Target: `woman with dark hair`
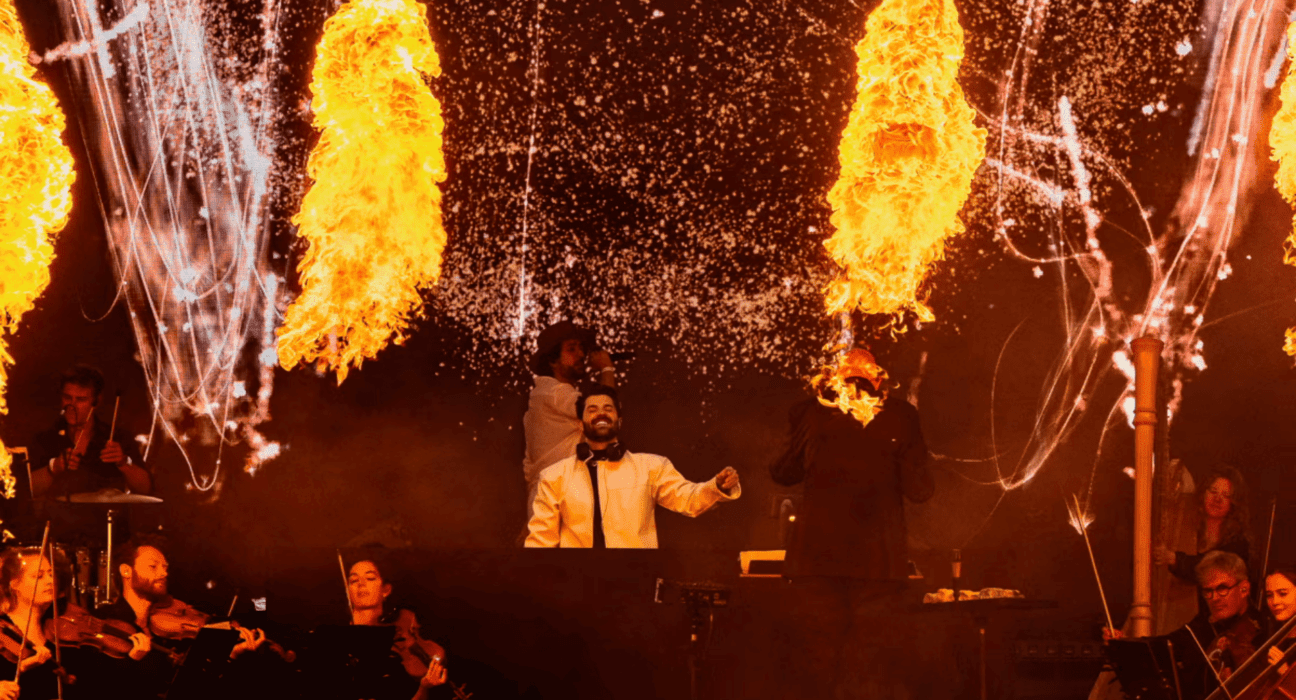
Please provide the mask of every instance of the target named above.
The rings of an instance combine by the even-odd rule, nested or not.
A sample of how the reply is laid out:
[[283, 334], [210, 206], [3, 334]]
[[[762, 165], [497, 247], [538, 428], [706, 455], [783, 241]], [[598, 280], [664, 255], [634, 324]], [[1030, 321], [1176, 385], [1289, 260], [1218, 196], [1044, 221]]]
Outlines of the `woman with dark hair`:
[[45, 638], [43, 627], [51, 604], [55, 598], [54, 563], [47, 557], [40, 557], [40, 547], [11, 547], [0, 554], [0, 625], [0, 634], [5, 634], [21, 642], [24, 631], [31, 646], [21, 663], [23, 671], [19, 683], [11, 682], [15, 672], [14, 664], [0, 658], [0, 681], [0, 700], [16, 700], [20, 698], [51, 698], [57, 696], [57, 682], [55, 672], [53, 641]]
[[[1270, 617], [1271, 627], [1268, 631], [1269, 636], [1275, 633], [1296, 615], [1296, 565], [1275, 566], [1266, 577], [1264, 592], [1266, 607]], [[1284, 652], [1296, 642], [1296, 630], [1269, 650], [1269, 659], [1271, 664], [1280, 662]]]
[[1249, 514], [1246, 485], [1239, 471], [1230, 465], [1220, 465], [1211, 470], [1198, 490], [1197, 505], [1197, 533], [1196, 552], [1171, 551], [1167, 546], [1157, 546], [1155, 553], [1156, 563], [1169, 566], [1171, 572], [1180, 579], [1195, 585], [1195, 567], [1208, 552], [1218, 550], [1230, 552], [1249, 562], [1250, 545]]
[[[392, 625], [396, 630], [393, 652], [399, 653], [404, 661], [421, 654], [413, 648], [430, 649], [430, 653], [425, 653], [427, 670], [418, 678], [417, 689], [413, 691], [412, 700], [426, 700], [432, 688], [446, 684], [447, 674], [443, 665], [444, 651], [439, 645], [422, 640], [417, 619], [411, 610], [386, 605], [394, 587], [388, 578], [384, 576], [383, 565], [373, 557], [367, 557], [353, 563], [347, 572], [347, 588], [351, 611], [351, 624], [361, 626]], [[402, 673], [412, 667], [405, 664]]]

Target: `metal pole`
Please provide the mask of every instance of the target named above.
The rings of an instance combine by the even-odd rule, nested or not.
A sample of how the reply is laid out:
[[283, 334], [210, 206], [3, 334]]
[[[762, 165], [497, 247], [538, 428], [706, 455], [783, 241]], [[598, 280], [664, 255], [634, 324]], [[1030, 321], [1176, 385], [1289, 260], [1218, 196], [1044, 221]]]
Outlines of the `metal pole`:
[[113, 592], [113, 529], [114, 511], [108, 508], [107, 515], [107, 531], [106, 556], [108, 563], [107, 570], [106, 582], [104, 582], [105, 591], [104, 602], [111, 602], [113, 598], [112, 594]]
[[1147, 335], [1130, 343], [1134, 353], [1135, 375], [1135, 494], [1134, 517], [1134, 570], [1133, 601], [1130, 613], [1132, 628], [1133, 637], [1150, 637], [1153, 633], [1153, 620], [1151, 604], [1153, 481], [1155, 439], [1157, 420], [1157, 378], [1163, 342]]

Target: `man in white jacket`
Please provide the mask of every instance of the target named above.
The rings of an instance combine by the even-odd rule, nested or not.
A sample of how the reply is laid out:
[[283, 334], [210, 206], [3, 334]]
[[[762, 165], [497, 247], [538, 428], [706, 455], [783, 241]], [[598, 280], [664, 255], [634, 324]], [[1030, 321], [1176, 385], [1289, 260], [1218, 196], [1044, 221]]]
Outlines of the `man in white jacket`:
[[657, 548], [654, 508], [657, 504], [694, 518], [722, 501], [736, 500], [741, 494], [738, 473], [728, 466], [710, 481], [699, 483], [687, 481], [664, 456], [626, 452], [617, 440], [621, 423], [616, 389], [595, 385], [588, 387], [575, 405], [581, 419], [584, 441], [578, 446], [576, 455], [561, 460], [541, 471], [532, 509], [533, 513], [528, 525], [527, 547]]

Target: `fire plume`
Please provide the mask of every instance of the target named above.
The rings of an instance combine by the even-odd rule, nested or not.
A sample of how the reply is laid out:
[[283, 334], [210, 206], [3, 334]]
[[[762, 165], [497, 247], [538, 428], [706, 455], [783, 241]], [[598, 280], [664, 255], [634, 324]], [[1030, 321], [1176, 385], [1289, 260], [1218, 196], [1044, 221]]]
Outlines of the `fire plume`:
[[[1296, 60], [1296, 21], [1287, 29], [1289, 67], [1280, 89], [1281, 105], [1273, 120], [1269, 140], [1273, 159], [1279, 163], [1275, 178], [1276, 187], [1285, 200], [1296, 207], [1296, 73], [1290, 69], [1290, 60]], [[1296, 220], [1292, 232], [1284, 243], [1284, 260], [1286, 264], [1296, 265]], [[1296, 357], [1296, 326], [1287, 330], [1284, 350], [1288, 355]]]
[[440, 105], [425, 81], [440, 74], [439, 60], [428, 29], [425, 6], [413, 0], [351, 0], [326, 22], [312, 73], [313, 125], [322, 133], [306, 167], [313, 182], [293, 220], [309, 247], [298, 267], [302, 292], [288, 309], [276, 343], [281, 366], [288, 370], [300, 362], [316, 362], [335, 371], [340, 384], [351, 368], [376, 355], [392, 339], [402, 343], [412, 318], [422, 314], [421, 292], [439, 279], [446, 236], [442, 223], [440, 183], [447, 178], [442, 146], [443, 122]]
[[[880, 412], [886, 395], [880, 388], [887, 377], [885, 370], [878, 365], [872, 354], [862, 348], [854, 348], [842, 354], [836, 365], [824, 367], [811, 382], [820, 403], [829, 407], [835, 407], [866, 425]], [[869, 381], [881, 394], [875, 395], [864, 390], [858, 382], [851, 379]]]
[[[51, 89], [36, 79], [36, 72], [28, 60], [30, 50], [11, 0], [0, 0], [0, 327], [0, 413], [7, 412], [3, 394], [7, 379], [6, 365], [13, 363], [3, 334], [16, 333], [22, 315], [31, 309], [50, 281], [49, 267], [54, 256], [51, 236], [66, 225], [72, 205], [71, 188], [75, 175], [72, 155], [61, 139], [66, 120]], [[0, 487], [6, 497], [13, 497], [14, 481], [10, 468], [11, 459], [7, 451], [0, 449]]]
[[[974, 125], [975, 114], [956, 79], [964, 52], [963, 33], [953, 0], [885, 0], [868, 17], [865, 37], [857, 45], [857, 95], [839, 146], [840, 177], [828, 195], [835, 232], [825, 245], [841, 272], [824, 290], [829, 314], [857, 311], [865, 315], [889, 315], [898, 324], [909, 311], [921, 322], [935, 318], [925, 302], [924, 282], [931, 264], [943, 258], [945, 241], [965, 230], [958, 214], [970, 192], [973, 175], [984, 159], [986, 131]], [[831, 381], [831, 367], [814, 382]]]

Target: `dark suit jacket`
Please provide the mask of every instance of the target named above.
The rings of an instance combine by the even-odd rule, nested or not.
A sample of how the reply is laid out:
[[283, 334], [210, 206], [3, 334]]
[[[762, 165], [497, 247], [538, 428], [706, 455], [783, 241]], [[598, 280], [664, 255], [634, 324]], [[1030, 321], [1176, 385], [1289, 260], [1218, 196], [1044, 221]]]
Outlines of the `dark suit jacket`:
[[907, 579], [907, 539], [903, 498], [920, 503], [932, 497], [935, 485], [927, 468], [927, 452], [917, 410], [907, 402], [893, 397], [885, 402], [882, 411], [866, 426], [837, 409], [823, 406], [814, 398], [798, 404], [791, 409], [792, 437], [790, 447], [770, 469], [773, 479], [784, 486], [805, 482], [803, 504], [798, 513], [785, 564], [785, 576], [831, 576], [894, 581]]

